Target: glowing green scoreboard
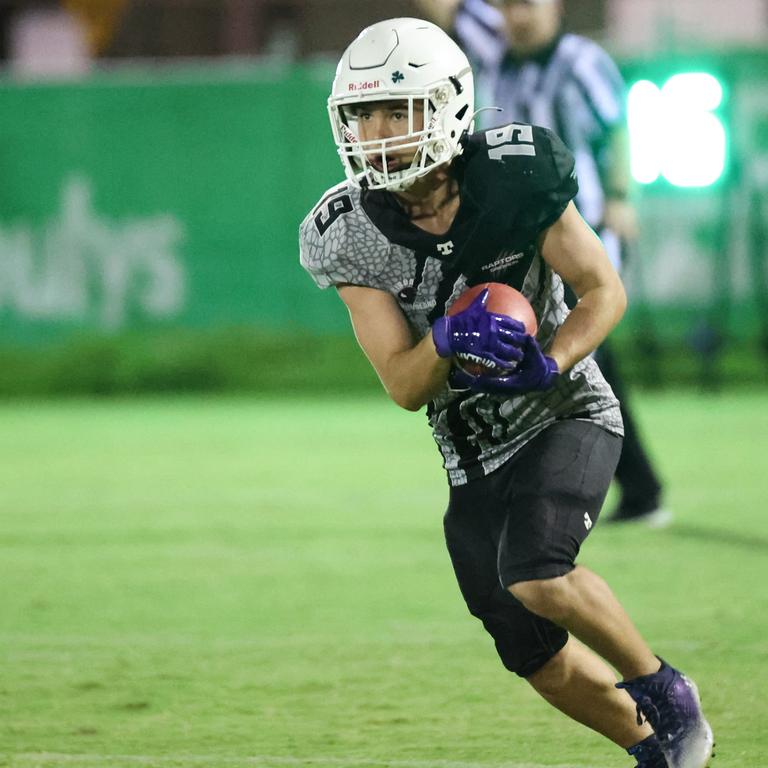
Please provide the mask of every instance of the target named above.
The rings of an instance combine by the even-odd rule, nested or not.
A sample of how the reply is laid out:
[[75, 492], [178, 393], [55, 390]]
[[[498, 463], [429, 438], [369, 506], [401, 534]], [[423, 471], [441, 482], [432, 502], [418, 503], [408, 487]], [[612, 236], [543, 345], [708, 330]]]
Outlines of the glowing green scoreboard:
[[720, 78], [704, 70], [680, 71], [673, 74], [669, 71], [653, 78], [631, 77], [627, 100], [627, 109], [631, 154], [631, 169], [634, 179], [641, 185], [668, 185], [679, 188], [705, 188], [716, 184], [727, 176], [729, 161], [729, 135], [726, 112], [726, 90]]

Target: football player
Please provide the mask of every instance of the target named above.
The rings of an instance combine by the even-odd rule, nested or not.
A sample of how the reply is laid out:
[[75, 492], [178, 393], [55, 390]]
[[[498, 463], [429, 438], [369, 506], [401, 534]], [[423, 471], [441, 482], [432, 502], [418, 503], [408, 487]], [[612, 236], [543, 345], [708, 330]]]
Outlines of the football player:
[[[573, 206], [577, 186], [572, 155], [552, 132], [525, 124], [508, 124], [473, 135], [473, 75], [465, 55], [438, 26], [416, 19], [394, 19], [370, 26], [347, 48], [339, 64], [328, 103], [333, 135], [348, 180], [328, 191], [300, 226], [301, 261], [320, 287], [334, 286], [349, 310], [356, 337], [394, 402], [411, 411], [425, 406], [451, 485], [444, 533], [458, 582], [469, 610], [493, 637], [501, 660], [554, 706], [628, 750], [642, 768], [704, 768], [711, 753], [712, 733], [703, 717], [694, 683], [653, 654], [603, 579], [575, 562], [581, 545], [595, 524], [621, 450], [622, 427], [618, 403], [589, 355], [619, 320], [626, 302], [623, 286], [601, 243]], [[536, 338], [525, 333], [522, 323], [485, 309], [486, 291], [462, 312], [446, 317], [446, 310], [467, 287], [489, 281], [507, 283], [527, 296], [539, 320]], [[453, 355], [469, 351], [505, 370], [501, 376], [472, 376], [452, 365]], [[580, 299], [570, 313], [562, 299], [564, 280]]]

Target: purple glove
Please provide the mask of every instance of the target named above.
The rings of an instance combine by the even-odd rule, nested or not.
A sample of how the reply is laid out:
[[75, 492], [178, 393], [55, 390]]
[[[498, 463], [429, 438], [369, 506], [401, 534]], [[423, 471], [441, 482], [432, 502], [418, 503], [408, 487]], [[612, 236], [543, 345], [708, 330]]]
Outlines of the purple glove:
[[432, 336], [438, 355], [447, 359], [457, 353], [469, 353], [483, 358], [501, 369], [508, 369], [523, 358], [522, 348], [526, 340], [525, 327], [522, 323], [508, 316], [487, 311], [485, 307], [488, 296], [488, 289], [484, 289], [466, 309], [452, 316], [441, 317], [432, 325]]
[[532, 391], [549, 389], [555, 382], [560, 373], [556, 361], [552, 358], [544, 355], [534, 336], [526, 335], [523, 346], [523, 356], [514, 371], [508, 375], [496, 377], [486, 376], [473, 376], [458, 368], [452, 370], [449, 381], [453, 388], [501, 394], [514, 394]]

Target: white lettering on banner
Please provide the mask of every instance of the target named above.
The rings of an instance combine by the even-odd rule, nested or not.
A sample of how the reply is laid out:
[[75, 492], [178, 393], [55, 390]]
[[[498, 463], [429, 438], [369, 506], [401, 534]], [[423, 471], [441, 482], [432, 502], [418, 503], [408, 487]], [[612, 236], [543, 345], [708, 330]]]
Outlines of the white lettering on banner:
[[94, 211], [90, 181], [73, 175], [63, 184], [60, 210], [50, 221], [37, 228], [23, 224], [0, 226], [0, 308], [8, 309], [29, 320], [92, 320], [100, 327], [113, 330], [124, 326], [131, 311], [155, 319], [173, 317], [183, 309], [186, 290], [186, 272], [178, 251], [184, 236], [184, 225], [172, 214], [110, 220]]

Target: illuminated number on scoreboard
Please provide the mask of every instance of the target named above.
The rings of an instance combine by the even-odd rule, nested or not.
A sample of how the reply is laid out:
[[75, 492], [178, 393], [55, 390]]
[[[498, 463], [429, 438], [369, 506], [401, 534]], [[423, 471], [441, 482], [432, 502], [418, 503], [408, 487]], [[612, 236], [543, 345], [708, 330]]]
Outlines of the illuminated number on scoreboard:
[[532, 126], [511, 124], [502, 128], [488, 130], [485, 135], [488, 146], [494, 148], [489, 150], [489, 158], [500, 161], [506, 156], [535, 156], [536, 152], [534, 144]]
[[346, 213], [352, 212], [353, 206], [350, 196], [345, 194], [330, 199], [327, 203], [321, 204], [318, 211], [314, 217], [314, 222], [319, 234], [322, 236], [339, 217]]
[[726, 162], [727, 135], [723, 124], [715, 112], [723, 100], [723, 90], [719, 81], [708, 73], [685, 73], [672, 76], [661, 88], [648, 80], [637, 81], [629, 91], [627, 107], [631, 146], [631, 171], [635, 180], [642, 184], [651, 184], [662, 176], [675, 187], [704, 187], [714, 183], [723, 175]]

